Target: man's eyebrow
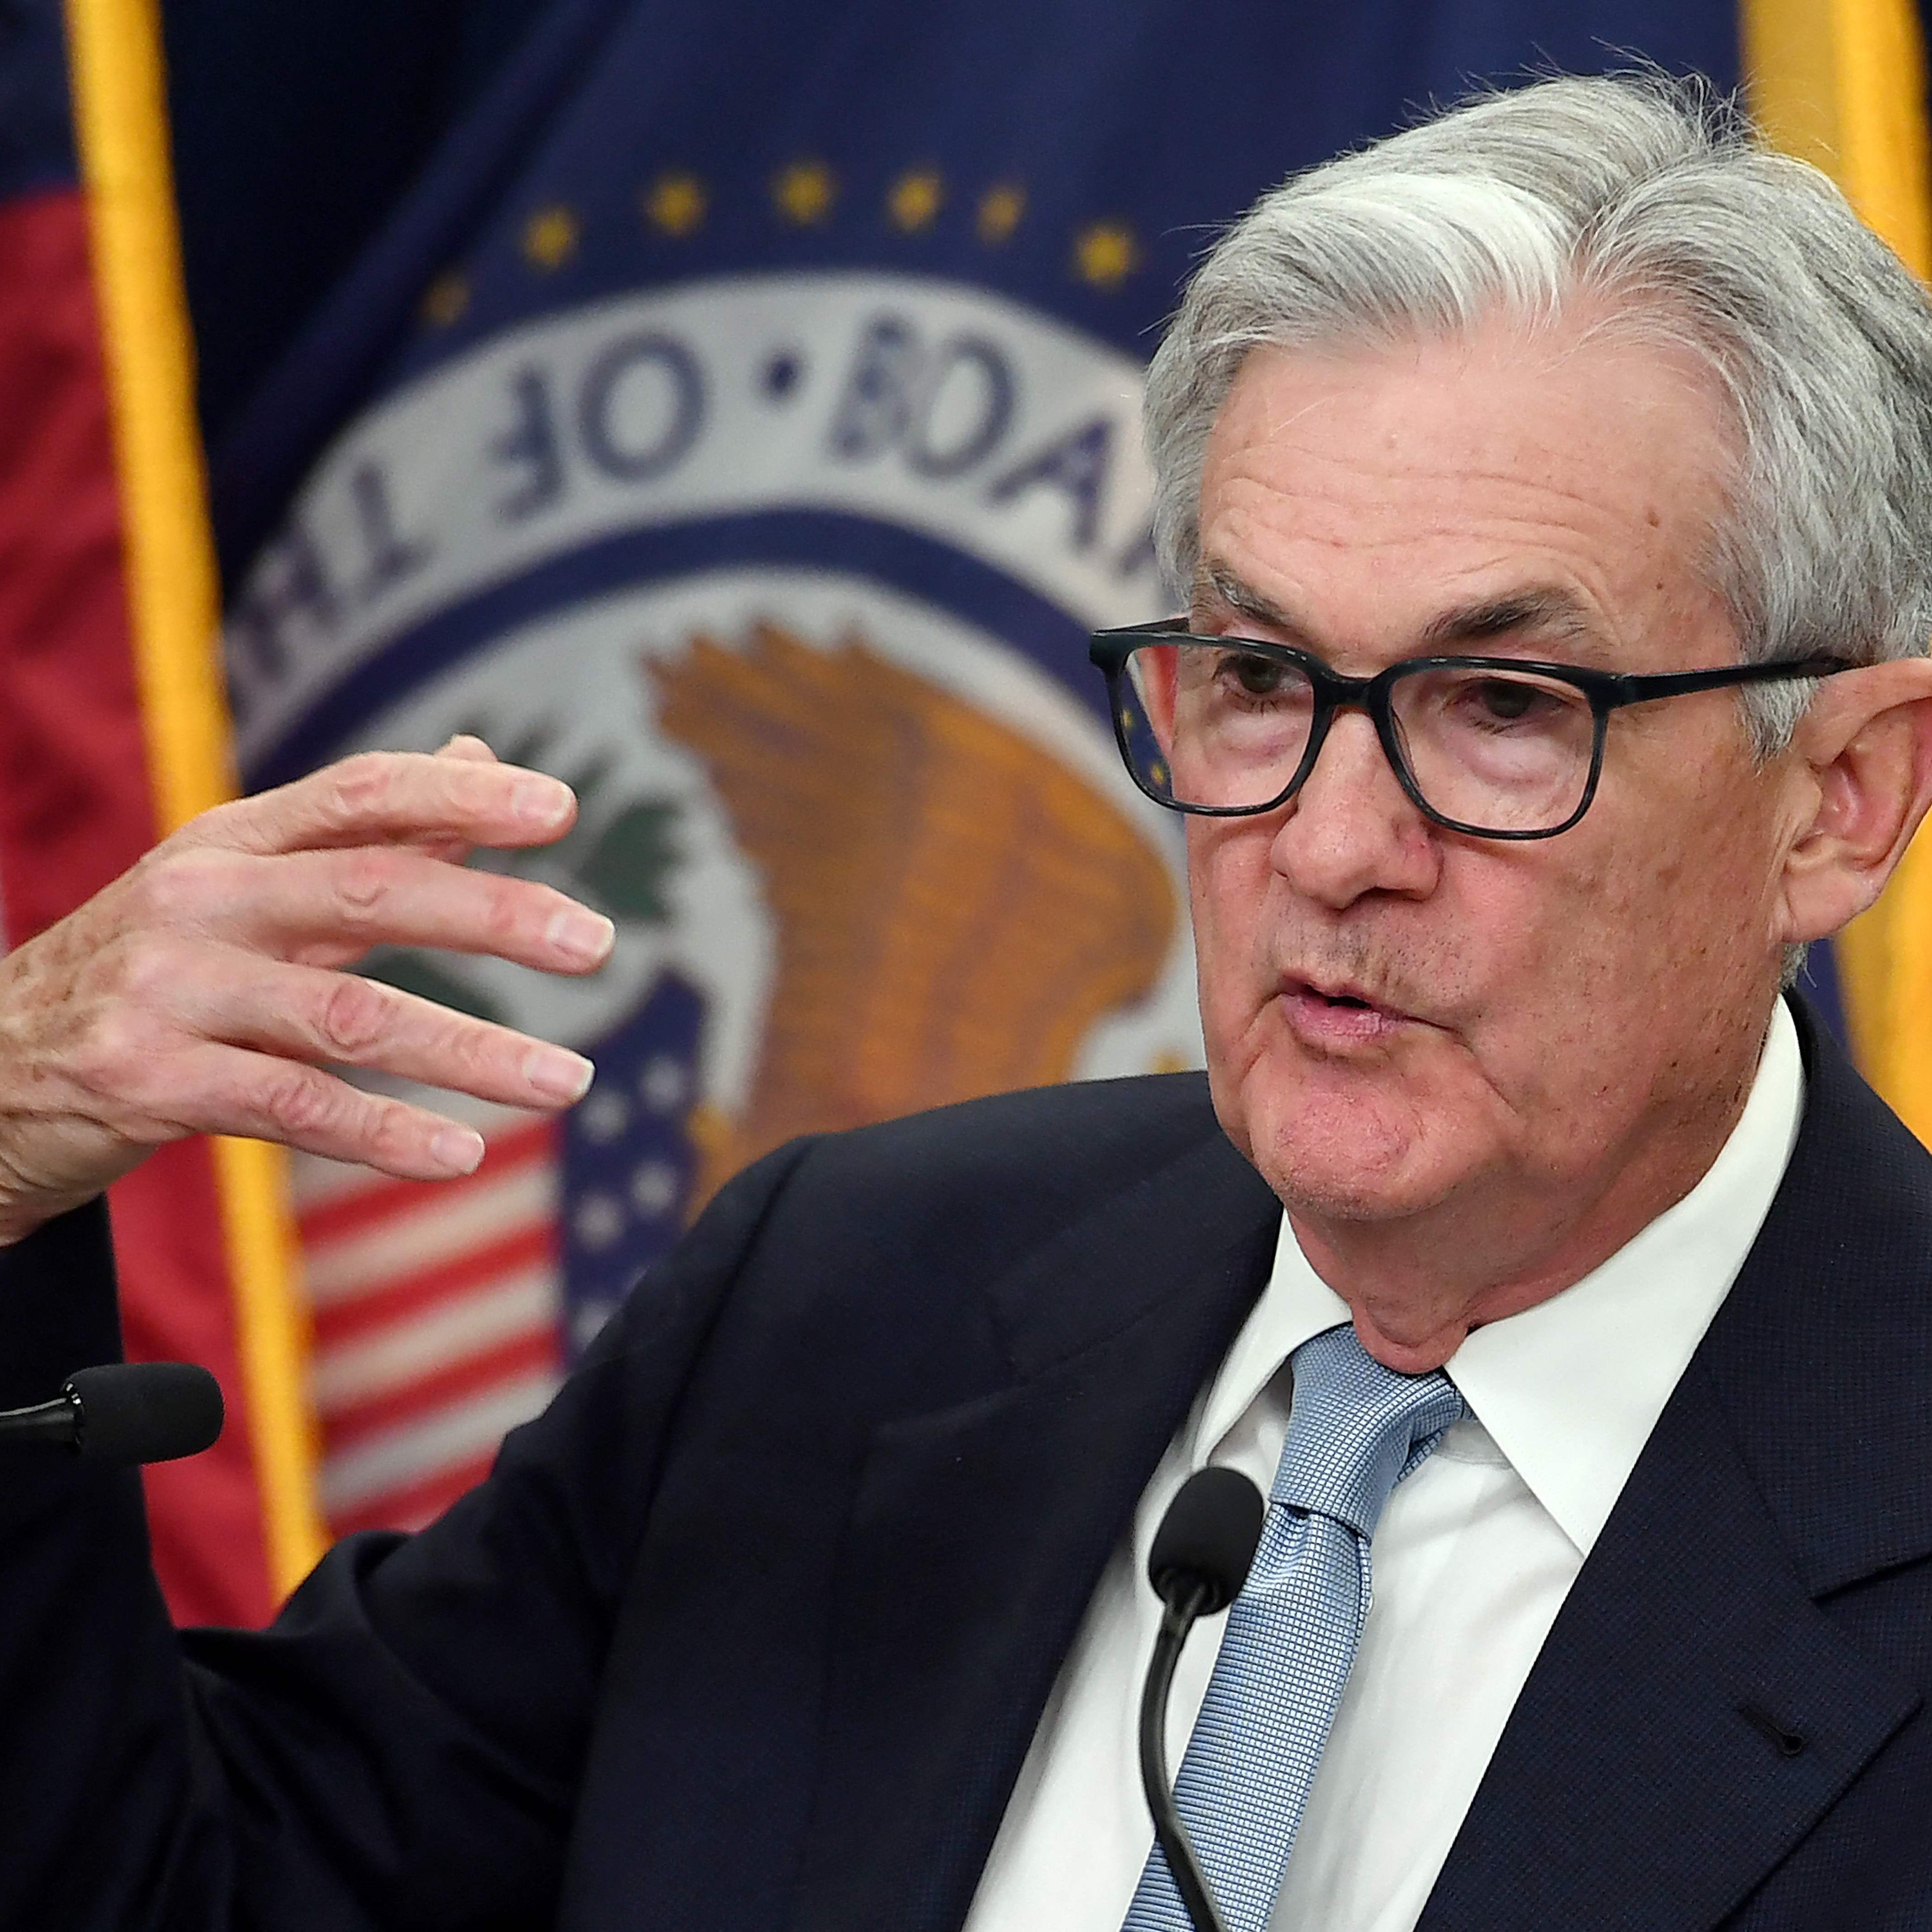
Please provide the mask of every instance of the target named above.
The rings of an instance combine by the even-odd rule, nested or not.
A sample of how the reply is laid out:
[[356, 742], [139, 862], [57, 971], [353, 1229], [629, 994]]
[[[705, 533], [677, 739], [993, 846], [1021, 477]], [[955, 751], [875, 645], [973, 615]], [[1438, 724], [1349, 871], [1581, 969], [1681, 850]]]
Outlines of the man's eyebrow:
[[[1532, 632], [1568, 643], [1588, 645], [1597, 640], [1599, 632], [1588, 606], [1568, 588], [1551, 586], [1534, 587], [1471, 602], [1438, 614], [1424, 626], [1417, 642], [1424, 652], [1503, 638], [1517, 632]], [[1204, 562], [1196, 578], [1196, 602], [1208, 596], [1241, 618], [1298, 639], [1304, 638], [1303, 628], [1290, 614], [1222, 566]]]
[[1224, 566], [1204, 562], [1197, 574], [1194, 601], [1201, 602], [1205, 595], [1240, 616], [1270, 628], [1300, 634], [1300, 626], [1284, 610], [1264, 595], [1244, 583]]
[[1493, 639], [1522, 631], [1552, 632], [1566, 640], [1591, 638], [1597, 628], [1585, 604], [1571, 592], [1556, 586], [1523, 590], [1460, 606], [1437, 615], [1423, 628], [1420, 641], [1429, 647]]

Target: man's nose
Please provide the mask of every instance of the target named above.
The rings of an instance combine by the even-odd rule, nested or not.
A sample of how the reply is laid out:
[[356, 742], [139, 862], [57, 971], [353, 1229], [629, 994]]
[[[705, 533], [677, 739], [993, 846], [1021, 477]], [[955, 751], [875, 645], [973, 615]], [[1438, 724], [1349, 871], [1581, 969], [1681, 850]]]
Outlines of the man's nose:
[[1372, 720], [1360, 711], [1343, 710], [1335, 716], [1312, 770], [1288, 806], [1270, 850], [1274, 869], [1306, 897], [1340, 910], [1376, 890], [1424, 897], [1436, 884], [1441, 851], [1430, 824], [1405, 792], [1382, 748]]

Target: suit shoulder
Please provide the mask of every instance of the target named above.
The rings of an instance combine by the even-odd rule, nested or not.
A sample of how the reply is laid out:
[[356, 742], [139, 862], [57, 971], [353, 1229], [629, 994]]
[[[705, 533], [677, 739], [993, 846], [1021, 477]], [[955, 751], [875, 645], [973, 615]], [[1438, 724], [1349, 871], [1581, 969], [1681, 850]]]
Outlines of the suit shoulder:
[[[820, 1138], [772, 1155], [759, 1192], [756, 1233], [743, 1248], [712, 1353], [713, 1369], [809, 1407], [820, 1400], [806, 1364], [835, 1364], [841, 1410], [878, 1417], [976, 1399], [1010, 1380], [1015, 1360], [1047, 1348], [1068, 1355], [1113, 1330], [1210, 1258], [1271, 1237], [1279, 1204], [1220, 1128], [1202, 1075], [1126, 1078], [1001, 1095]], [[1156, 1265], [1145, 1258], [1163, 1240], [1180, 1259]]]
[[876, 1176], [902, 1188], [949, 1177], [956, 1184], [1004, 1193], [1038, 1188], [1104, 1189], [1108, 1178], [1141, 1176], [1204, 1144], [1223, 1138], [1202, 1073], [1186, 1072], [1082, 1082], [992, 1096], [848, 1131], [819, 1144], [813, 1164], [849, 1186]]
[[952, 1252], [973, 1252], [982, 1268], [996, 1266], [1118, 1198], [1162, 1187], [1166, 1172], [1192, 1156], [1242, 1194], [1266, 1187], [1222, 1133], [1210, 1102], [1204, 1075], [1183, 1073], [1089, 1082], [994, 1096], [829, 1136], [809, 1144], [789, 1163], [769, 1228], [793, 1244], [853, 1244], [875, 1254], [885, 1249], [932, 1266]]

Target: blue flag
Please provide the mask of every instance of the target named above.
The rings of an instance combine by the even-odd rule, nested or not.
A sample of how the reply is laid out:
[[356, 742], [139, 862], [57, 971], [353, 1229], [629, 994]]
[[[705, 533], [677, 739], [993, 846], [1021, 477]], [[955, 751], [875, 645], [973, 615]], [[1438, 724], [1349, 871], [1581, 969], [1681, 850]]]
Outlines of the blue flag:
[[562, 846], [513, 862], [608, 910], [621, 932], [613, 965], [590, 983], [555, 982], [491, 962], [396, 955], [373, 967], [395, 982], [581, 1047], [598, 1062], [597, 1084], [561, 1130], [488, 1117], [491, 1156], [476, 1180], [436, 1196], [302, 1168], [332, 1507], [339, 1526], [424, 1514], [554, 1379], [558, 1333], [579, 1344], [730, 1172], [786, 1139], [1007, 1088], [1198, 1063], [1179, 835], [1119, 770], [1084, 642], [1090, 628], [1162, 615], [1137, 419], [1142, 366], [1188, 268], [1216, 229], [1283, 176], [1486, 82], [1650, 60], [1736, 83], [1736, 27], [1728, 4], [1382, 4], [1299, 10], [1272, 0], [1112, 0], [939, 9], [563, 0], [292, 358], [215, 466], [218, 520], [239, 582], [227, 640], [242, 759], [258, 785], [364, 746], [428, 748], [464, 730], [578, 785], [583, 818]]

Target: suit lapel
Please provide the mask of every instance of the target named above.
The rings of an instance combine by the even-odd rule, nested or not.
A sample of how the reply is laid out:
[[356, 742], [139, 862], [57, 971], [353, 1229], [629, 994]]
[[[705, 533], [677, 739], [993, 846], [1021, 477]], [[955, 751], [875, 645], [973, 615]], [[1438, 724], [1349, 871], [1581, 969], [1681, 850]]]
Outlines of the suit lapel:
[[874, 1924], [933, 1932], [961, 1923], [1040, 1713], [1102, 1568], [1155, 1464], [1266, 1278], [1279, 1210], [1271, 1196], [1229, 1147], [1217, 1141], [1057, 1239], [989, 1291], [1017, 1378], [1010, 1387], [967, 1406], [889, 1423], [877, 1432], [860, 1480], [844, 1550], [811, 1841], [790, 1922], [803, 1932]]
[[1530, 1675], [1418, 1930], [1620, 1927], [1701, 1932], [1719, 1922], [1796, 1844], [1922, 1702], [1917, 1687], [1852, 1648], [1816, 1601], [1833, 1589], [1932, 1549], [1932, 1472], [1918, 1417], [1928, 1375], [1924, 1257], [1932, 1253], [1932, 1174], [1924, 1156], [1799, 1010], [1809, 1084], [1804, 1124], [1784, 1184], [1737, 1282], [1664, 1414]]
[[1420, 1922], [1418, 1932], [1631, 1927], [1694, 1932], [1715, 1925], [1798, 1841], [1919, 1702], [1916, 1690], [1855, 1652], [1804, 1592], [1762, 1501], [1748, 1478], [1705, 1371], [1688, 1373], [1544, 1646]]

